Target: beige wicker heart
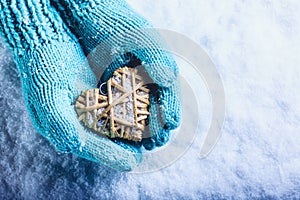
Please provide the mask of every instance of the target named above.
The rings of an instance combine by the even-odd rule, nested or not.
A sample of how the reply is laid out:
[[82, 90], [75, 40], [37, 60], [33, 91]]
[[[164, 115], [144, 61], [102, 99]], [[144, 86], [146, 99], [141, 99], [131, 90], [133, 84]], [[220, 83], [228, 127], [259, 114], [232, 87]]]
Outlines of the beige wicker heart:
[[87, 126], [99, 134], [103, 134], [112, 138], [117, 137], [135, 141], [141, 141], [145, 127], [145, 121], [149, 115], [148, 109], [149, 101], [149, 89], [145, 87], [142, 76], [138, 75], [137, 69], [133, 68], [124, 67], [118, 69], [114, 72], [113, 77], [108, 80], [107, 85], [107, 96], [99, 94], [99, 89], [90, 89], [82, 92], [76, 101], [75, 106], [80, 122], [81, 121]]

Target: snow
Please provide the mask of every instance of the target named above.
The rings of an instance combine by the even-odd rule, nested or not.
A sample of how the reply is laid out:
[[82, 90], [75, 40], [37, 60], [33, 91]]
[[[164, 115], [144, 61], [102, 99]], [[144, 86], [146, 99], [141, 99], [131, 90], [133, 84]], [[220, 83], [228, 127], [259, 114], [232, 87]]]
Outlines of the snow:
[[[202, 80], [199, 84], [199, 90], [204, 92], [198, 94], [200, 113], [200, 130], [192, 145], [182, 157], [163, 169], [149, 173], [119, 173], [101, 165], [84, 160], [71, 155], [58, 153], [51, 144], [35, 131], [30, 121], [21, 96], [21, 86], [16, 68], [7, 51], [0, 44], [0, 103], [0, 156], [0, 195], [1, 199], [21, 198], [28, 199], [44, 198], [67, 199], [176, 199], [223, 198], [246, 199], [252, 198], [275, 199], [300, 198], [300, 139], [299, 135], [300, 107], [299, 82], [300, 46], [300, 2], [295, 0], [276, 1], [262, 0], [243, 0], [214, 1], [192, 0], [187, 1], [171, 0], [166, 1], [152, 0], [129, 0], [130, 4], [157, 27], [173, 30], [186, 35], [195, 41], [204, 49], [215, 64], [224, 84], [226, 99], [226, 116], [221, 138], [209, 156], [203, 159], [199, 158], [200, 145], [210, 123], [211, 109], [205, 109], [205, 105], [210, 102]], [[183, 67], [187, 64], [179, 60]]]

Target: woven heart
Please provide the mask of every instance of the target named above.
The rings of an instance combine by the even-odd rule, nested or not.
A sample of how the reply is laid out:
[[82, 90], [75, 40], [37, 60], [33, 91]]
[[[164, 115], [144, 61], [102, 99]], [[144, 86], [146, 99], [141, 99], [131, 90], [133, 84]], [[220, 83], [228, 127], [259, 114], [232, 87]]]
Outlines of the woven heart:
[[114, 72], [113, 77], [108, 80], [107, 85], [107, 96], [99, 94], [99, 89], [90, 89], [82, 92], [76, 101], [75, 106], [80, 122], [81, 121], [88, 127], [95, 131], [96, 133], [105, 135], [112, 138], [117, 137], [135, 141], [141, 141], [145, 127], [145, 121], [149, 115], [148, 109], [149, 101], [149, 89], [145, 87], [142, 76], [138, 75], [137, 69], [133, 68], [124, 67], [118, 69]]

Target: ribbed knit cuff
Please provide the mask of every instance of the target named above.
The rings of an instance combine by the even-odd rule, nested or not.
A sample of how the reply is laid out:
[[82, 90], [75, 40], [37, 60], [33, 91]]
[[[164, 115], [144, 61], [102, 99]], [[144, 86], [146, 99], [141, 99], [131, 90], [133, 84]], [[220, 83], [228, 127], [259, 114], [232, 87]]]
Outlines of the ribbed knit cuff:
[[26, 48], [33, 48], [42, 44], [47, 43], [51, 43], [51, 41], [69, 41], [74, 38], [68, 29], [64, 24], [58, 13], [52, 8], [47, 0], [42, 0], [38, 1], [32, 0], [0, 0], [0, 33], [4, 40], [7, 45], [12, 49], [14, 53], [20, 56], [24, 52]]
[[[87, 54], [94, 50], [95, 47], [111, 38], [110, 41], [117, 44], [119, 41], [119, 34], [121, 37], [126, 34], [126, 38], [131, 41], [140, 40], [138, 31], [142, 29], [153, 27], [144, 18], [139, 15], [129, 6], [125, 0], [108, 1], [96, 0], [87, 1], [85, 0], [51, 0], [51, 1], [61, 15], [63, 19], [67, 24], [70, 29], [77, 37], [82, 46], [85, 53]], [[132, 32], [130, 37], [127, 32]], [[113, 41], [117, 39], [118, 41]], [[131, 38], [133, 34], [133, 38]]]

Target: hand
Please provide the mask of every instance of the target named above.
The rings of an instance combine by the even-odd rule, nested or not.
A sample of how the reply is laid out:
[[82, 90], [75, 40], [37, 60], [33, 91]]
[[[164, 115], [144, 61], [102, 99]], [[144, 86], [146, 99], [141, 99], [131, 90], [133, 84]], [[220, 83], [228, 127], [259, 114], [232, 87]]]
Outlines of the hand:
[[[164, 45], [162, 40], [147, 21], [131, 9], [129, 5], [123, 0], [110, 1], [108, 0], [92, 0], [88, 1], [82, 0], [52, 0], [53, 4], [59, 12], [69, 28], [77, 37], [85, 53], [92, 60], [96, 59], [96, 67], [92, 67], [99, 76], [102, 76], [101, 81], [106, 82], [117, 68], [127, 65], [131, 65], [133, 59], [139, 60], [133, 66], [142, 63], [154, 83], [158, 86], [156, 94], [152, 93], [150, 99], [150, 112], [149, 123], [150, 137], [143, 139], [142, 143], [145, 148], [149, 150], [165, 144], [169, 138], [170, 131], [179, 125], [181, 114], [178, 86], [178, 68], [172, 56], [168, 52], [163, 49]], [[99, 69], [99, 66], [104, 66], [103, 70]]]
[[79, 122], [72, 103], [84, 89], [96, 87], [97, 79], [88, 64], [83, 51], [76, 38], [65, 25], [60, 16], [47, 0], [36, 1], [34, 0], [20, 1], [16, 5], [14, 1], [0, 0], [0, 32], [2, 37], [13, 53], [21, 77], [23, 94], [29, 113], [34, 125], [40, 133], [52, 143], [59, 150], [65, 152], [71, 152], [77, 155], [93, 161], [99, 162], [118, 170], [125, 171], [132, 170], [141, 160], [141, 154], [132, 146], [124, 144], [119, 145], [106, 138], [100, 137], [84, 128]]

